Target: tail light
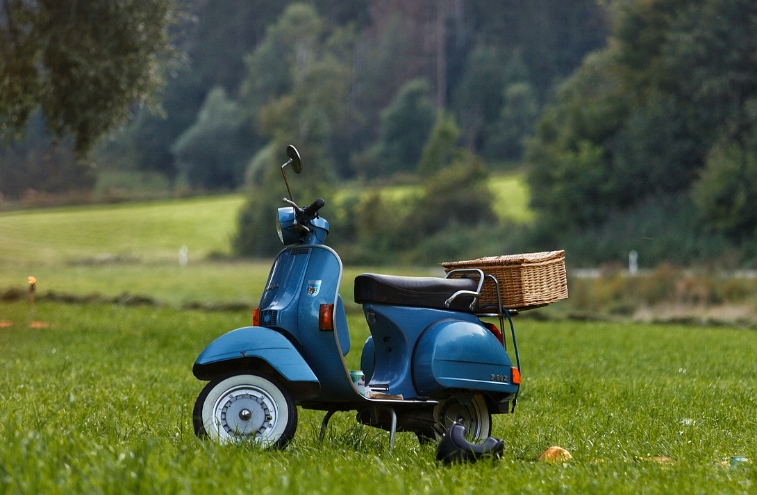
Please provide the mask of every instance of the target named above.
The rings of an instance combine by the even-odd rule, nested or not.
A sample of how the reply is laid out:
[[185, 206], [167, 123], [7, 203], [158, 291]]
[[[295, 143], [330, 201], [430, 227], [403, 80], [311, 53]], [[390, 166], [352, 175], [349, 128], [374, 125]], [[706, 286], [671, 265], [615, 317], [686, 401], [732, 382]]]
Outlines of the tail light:
[[319, 310], [319, 330], [324, 331], [333, 331], [334, 327], [333, 318], [334, 304], [321, 304]]
[[500, 343], [504, 345], [503, 335], [499, 329], [498, 330], [497, 326], [492, 323], [488, 322], [482, 322], [485, 328], [487, 328], [497, 339]]

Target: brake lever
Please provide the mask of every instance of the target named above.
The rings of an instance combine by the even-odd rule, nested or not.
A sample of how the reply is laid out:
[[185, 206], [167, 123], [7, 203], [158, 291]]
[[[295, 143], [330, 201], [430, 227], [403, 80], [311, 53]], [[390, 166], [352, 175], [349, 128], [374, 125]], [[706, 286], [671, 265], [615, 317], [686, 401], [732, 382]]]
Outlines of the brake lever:
[[302, 229], [307, 232], [311, 232], [310, 228], [302, 222], [300, 221], [299, 217], [302, 211], [302, 209], [293, 201], [287, 198], [283, 198], [283, 202], [294, 208], [295, 212], [294, 225]]

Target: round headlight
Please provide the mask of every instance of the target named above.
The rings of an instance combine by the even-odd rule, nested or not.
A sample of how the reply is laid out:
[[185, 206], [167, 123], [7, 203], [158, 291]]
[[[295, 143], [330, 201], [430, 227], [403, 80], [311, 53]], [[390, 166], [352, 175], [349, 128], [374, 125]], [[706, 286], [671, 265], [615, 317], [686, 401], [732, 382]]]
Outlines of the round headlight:
[[281, 240], [284, 245], [294, 244], [298, 242], [298, 234], [294, 231], [295, 217], [294, 207], [283, 207], [278, 209], [277, 224], [277, 231]]

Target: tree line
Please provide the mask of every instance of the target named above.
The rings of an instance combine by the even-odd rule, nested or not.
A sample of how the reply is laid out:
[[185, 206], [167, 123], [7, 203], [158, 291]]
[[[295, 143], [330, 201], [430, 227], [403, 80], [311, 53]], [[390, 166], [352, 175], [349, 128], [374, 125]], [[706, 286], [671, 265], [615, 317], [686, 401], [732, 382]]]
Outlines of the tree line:
[[[42, 9], [39, 17], [58, 20], [59, 25], [45, 26], [28, 12], [36, 2], [9, 1], [0, 10], [0, 33], [10, 42], [23, 29], [35, 46], [29, 52], [9, 50], [3, 54], [3, 72], [14, 74], [17, 60], [46, 70], [17, 72], [13, 87], [4, 87], [0, 112], [7, 127], [22, 131], [30, 116], [47, 124], [56, 138], [72, 139], [76, 153], [91, 151], [98, 136], [107, 138], [88, 157], [102, 167], [113, 166], [158, 172], [173, 183], [182, 182], [199, 189], [238, 188], [251, 164], [278, 131], [276, 127], [296, 103], [303, 139], [340, 178], [388, 174], [413, 168], [440, 108], [453, 110], [468, 148], [494, 161], [519, 159], [522, 129], [529, 129], [557, 81], [567, 76], [587, 52], [605, 43], [604, 9], [589, 0], [581, 0], [569, 8], [554, 0], [499, 2], [488, 0], [357, 1], [345, 3], [326, 0], [269, 2], [262, 0], [188, 1], [182, 10], [172, 10], [170, 0], [135, 0], [89, 5], [60, 5], [57, 11]], [[54, 72], [45, 69], [51, 60], [80, 79], [66, 83], [71, 96], [61, 95]], [[20, 113], [11, 98], [31, 85], [30, 80], [41, 81], [52, 90], [29, 95]], [[23, 163], [29, 147], [44, 148], [31, 138], [26, 146], [12, 141], [12, 154]], [[165, 81], [158, 108], [140, 108], [151, 102], [146, 91]], [[143, 41], [139, 52], [125, 41], [105, 43], [106, 33], [119, 25], [113, 36], [133, 42]], [[4, 181], [3, 192], [8, 196], [22, 195], [25, 185]], [[420, 113], [406, 122], [405, 104], [418, 104]], [[57, 113], [49, 109], [42, 94], [60, 103]], [[81, 36], [72, 36], [71, 23], [88, 27]], [[123, 35], [136, 25], [145, 32], [141, 37]], [[42, 29], [66, 41], [49, 55], [56, 43]], [[108, 73], [106, 63], [123, 68], [121, 72]], [[35, 100], [41, 104], [41, 115], [32, 115]], [[163, 61], [166, 71], [156, 72], [154, 62]], [[173, 45], [166, 46], [166, 32], [173, 33]], [[131, 107], [113, 99], [131, 97]], [[202, 141], [217, 144], [223, 145], [209, 151]], [[151, 16], [136, 16], [141, 8]]]
[[[755, 5], [747, 0], [706, 0], [596, 1], [520, 0], [364, 0], [349, 2], [326, 0], [267, 2], [263, 0], [189, 1], [183, 10], [172, 10], [168, 0], [131, 0], [123, 5], [149, 4], [165, 8], [146, 29], [147, 43], [131, 71], [113, 76], [111, 90], [126, 86], [139, 67], [150, 69], [130, 98], [151, 108], [130, 107], [130, 125], [113, 134], [123, 116], [122, 99], [105, 107], [120, 109], [93, 129], [55, 116], [41, 104], [42, 112], [12, 105], [13, 87], [0, 86], [0, 113], [4, 129], [26, 130], [27, 139], [13, 141], [4, 130], [7, 145], [0, 153], [0, 191], [10, 198], [31, 188], [91, 187], [97, 176], [95, 168], [78, 164], [83, 151], [102, 168], [144, 171], [163, 177], [168, 185], [199, 190], [250, 189], [251, 202], [240, 217], [239, 252], [264, 254], [275, 248], [255, 246], [257, 227], [268, 213], [262, 202], [273, 188], [273, 173], [285, 144], [296, 143], [306, 158], [312, 193], [345, 181], [372, 183], [423, 181], [426, 191], [414, 208], [427, 226], [439, 221], [432, 208], [473, 211], [481, 221], [460, 218], [425, 230], [405, 217], [393, 223], [355, 199], [351, 213], [375, 219], [362, 225], [344, 226], [344, 241], [369, 247], [381, 235], [387, 250], [399, 249], [416, 231], [450, 244], [449, 255], [463, 255], [454, 245], [470, 244], [467, 229], [488, 229], [487, 239], [504, 249], [570, 248], [577, 262], [620, 260], [631, 249], [639, 250], [645, 263], [673, 260], [682, 263], [727, 256], [745, 262], [757, 256], [753, 251], [757, 214], [749, 207], [757, 191], [756, 76]], [[487, 196], [479, 186], [488, 173], [518, 168], [528, 174], [537, 221], [531, 228], [492, 224]], [[13, 35], [8, 5], [18, 8], [31, 3], [9, 1], [0, 17], [0, 36]], [[471, 207], [465, 194], [452, 195], [454, 182], [467, 183], [481, 201]], [[0, 51], [3, 72], [14, 71], [13, 56], [26, 52]], [[159, 108], [145, 95], [164, 79]], [[42, 131], [46, 126], [69, 147], [52, 147]], [[67, 170], [58, 183], [46, 184], [47, 170]], [[431, 195], [448, 194], [455, 201], [438, 206]], [[77, 68], [98, 72], [79, 56]], [[98, 38], [93, 36], [65, 46], [84, 46]], [[163, 61], [164, 72], [153, 71], [156, 61]], [[173, 32], [174, 45], [168, 44], [163, 34]], [[94, 146], [102, 132], [112, 132]]]
[[644, 249], [648, 257], [686, 262], [718, 259], [731, 264], [755, 260], [754, 240], [757, 233], [757, 214], [751, 206], [757, 198], [757, 59], [757, 4], [747, 0], [659, 0], [639, 2], [620, 2], [612, 6], [614, 25], [609, 46], [590, 54], [581, 65], [557, 90], [556, 100], [543, 110], [533, 136], [529, 139], [525, 158], [535, 207], [540, 211], [540, 239], [561, 238], [570, 230], [578, 248], [600, 259], [618, 258], [623, 251]]

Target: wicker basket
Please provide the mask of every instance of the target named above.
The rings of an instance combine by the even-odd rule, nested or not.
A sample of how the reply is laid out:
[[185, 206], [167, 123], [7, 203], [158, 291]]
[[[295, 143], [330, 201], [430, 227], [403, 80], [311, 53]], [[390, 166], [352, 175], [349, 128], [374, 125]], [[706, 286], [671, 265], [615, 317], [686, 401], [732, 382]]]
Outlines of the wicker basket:
[[[568, 298], [564, 251], [545, 252], [487, 257], [468, 261], [446, 262], [442, 264], [446, 272], [466, 268], [476, 268], [497, 278], [499, 283], [503, 307], [510, 309], [524, 309], [537, 307]], [[496, 309], [497, 305], [496, 287], [493, 281], [487, 279], [483, 285], [478, 307], [484, 312], [488, 308]]]

